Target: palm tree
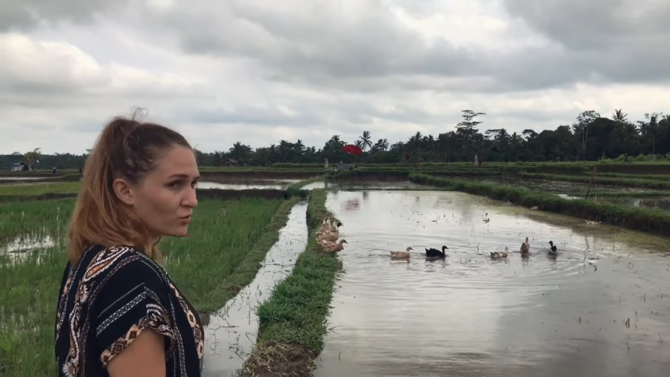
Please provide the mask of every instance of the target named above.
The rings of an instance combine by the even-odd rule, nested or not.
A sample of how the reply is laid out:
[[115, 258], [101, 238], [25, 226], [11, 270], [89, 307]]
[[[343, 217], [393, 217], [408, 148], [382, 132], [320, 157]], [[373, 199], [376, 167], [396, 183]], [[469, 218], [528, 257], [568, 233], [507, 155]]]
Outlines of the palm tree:
[[371, 133], [368, 131], [363, 131], [363, 135], [359, 137], [358, 141], [360, 141], [360, 145], [359, 146], [364, 150], [371, 148], [373, 144], [371, 140]]
[[36, 148], [32, 151], [28, 151], [30, 152], [25, 153], [25, 159], [29, 166], [29, 170], [33, 170], [33, 165], [35, 162], [39, 162], [38, 159], [40, 151], [41, 148]]
[[622, 109], [615, 109], [614, 113], [612, 115], [612, 120], [613, 120], [618, 123], [627, 123], [628, 121], [627, 116], [628, 114], [623, 112]]

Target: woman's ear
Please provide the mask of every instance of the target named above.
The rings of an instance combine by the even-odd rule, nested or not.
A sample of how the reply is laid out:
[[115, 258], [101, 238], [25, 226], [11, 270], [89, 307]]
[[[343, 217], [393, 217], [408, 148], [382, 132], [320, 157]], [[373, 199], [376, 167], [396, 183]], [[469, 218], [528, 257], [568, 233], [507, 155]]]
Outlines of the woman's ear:
[[126, 180], [121, 178], [116, 178], [113, 182], [112, 186], [115, 194], [122, 202], [130, 206], [134, 206], [134, 198], [130, 184]]

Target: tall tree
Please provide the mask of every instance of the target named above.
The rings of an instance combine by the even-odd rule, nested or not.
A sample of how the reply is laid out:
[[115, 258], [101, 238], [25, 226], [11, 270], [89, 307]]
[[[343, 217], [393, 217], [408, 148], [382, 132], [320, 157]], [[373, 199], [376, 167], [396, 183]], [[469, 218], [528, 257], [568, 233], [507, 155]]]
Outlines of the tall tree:
[[655, 161], [656, 157], [656, 142], [658, 131], [658, 119], [663, 116], [663, 114], [654, 112], [655, 113], [645, 113], [645, 121], [638, 121], [638, 128], [639, 128], [643, 138], [644, 138], [651, 142], [652, 152], [652, 157]]
[[38, 160], [41, 148], [36, 148], [33, 150], [25, 153], [26, 164], [27, 162], [29, 169], [29, 170], [33, 170], [33, 166], [35, 162], [38, 162]]
[[369, 131], [363, 131], [363, 133], [359, 138], [360, 144], [359, 146], [364, 150], [369, 149], [372, 147], [371, 134]]
[[598, 118], [600, 118], [600, 114], [594, 110], [585, 111], [578, 115], [577, 122], [573, 124], [573, 129], [574, 133], [580, 135], [581, 145], [581, 157], [586, 159], [586, 152], [589, 130], [589, 125], [594, 122]]
[[627, 116], [629, 115], [626, 113], [624, 113], [622, 109], [615, 109], [614, 113], [612, 115], [612, 120], [613, 120], [618, 123], [627, 123], [628, 121]]

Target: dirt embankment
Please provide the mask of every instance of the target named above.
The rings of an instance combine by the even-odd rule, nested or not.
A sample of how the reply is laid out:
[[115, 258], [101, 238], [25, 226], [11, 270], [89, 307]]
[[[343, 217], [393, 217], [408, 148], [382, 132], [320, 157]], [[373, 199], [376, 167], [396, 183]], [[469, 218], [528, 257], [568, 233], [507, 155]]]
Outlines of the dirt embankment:
[[242, 371], [242, 376], [247, 377], [273, 377], [278, 376], [311, 377], [314, 366], [315, 352], [304, 346], [296, 344], [283, 344], [271, 342], [254, 352], [246, 362]]

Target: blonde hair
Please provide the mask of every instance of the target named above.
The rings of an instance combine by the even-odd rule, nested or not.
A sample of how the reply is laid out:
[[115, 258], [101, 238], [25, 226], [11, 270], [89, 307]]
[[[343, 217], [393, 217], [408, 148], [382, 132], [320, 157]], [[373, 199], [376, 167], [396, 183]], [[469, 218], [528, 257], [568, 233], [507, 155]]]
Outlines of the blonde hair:
[[106, 247], [117, 245], [127, 245], [139, 248], [153, 260], [162, 261], [162, 256], [147, 227], [129, 206], [119, 200], [114, 191], [112, 184], [115, 179], [122, 178], [136, 184], [155, 168], [155, 162], [168, 150], [176, 145], [192, 148], [181, 134], [164, 126], [151, 123], [142, 123], [134, 119], [116, 117], [107, 124], [98, 138], [85, 164], [81, 189], [77, 198], [73, 214], [68, 225], [67, 236], [69, 242], [68, 255], [71, 265], [76, 265], [85, 250], [94, 245], [102, 245]]

